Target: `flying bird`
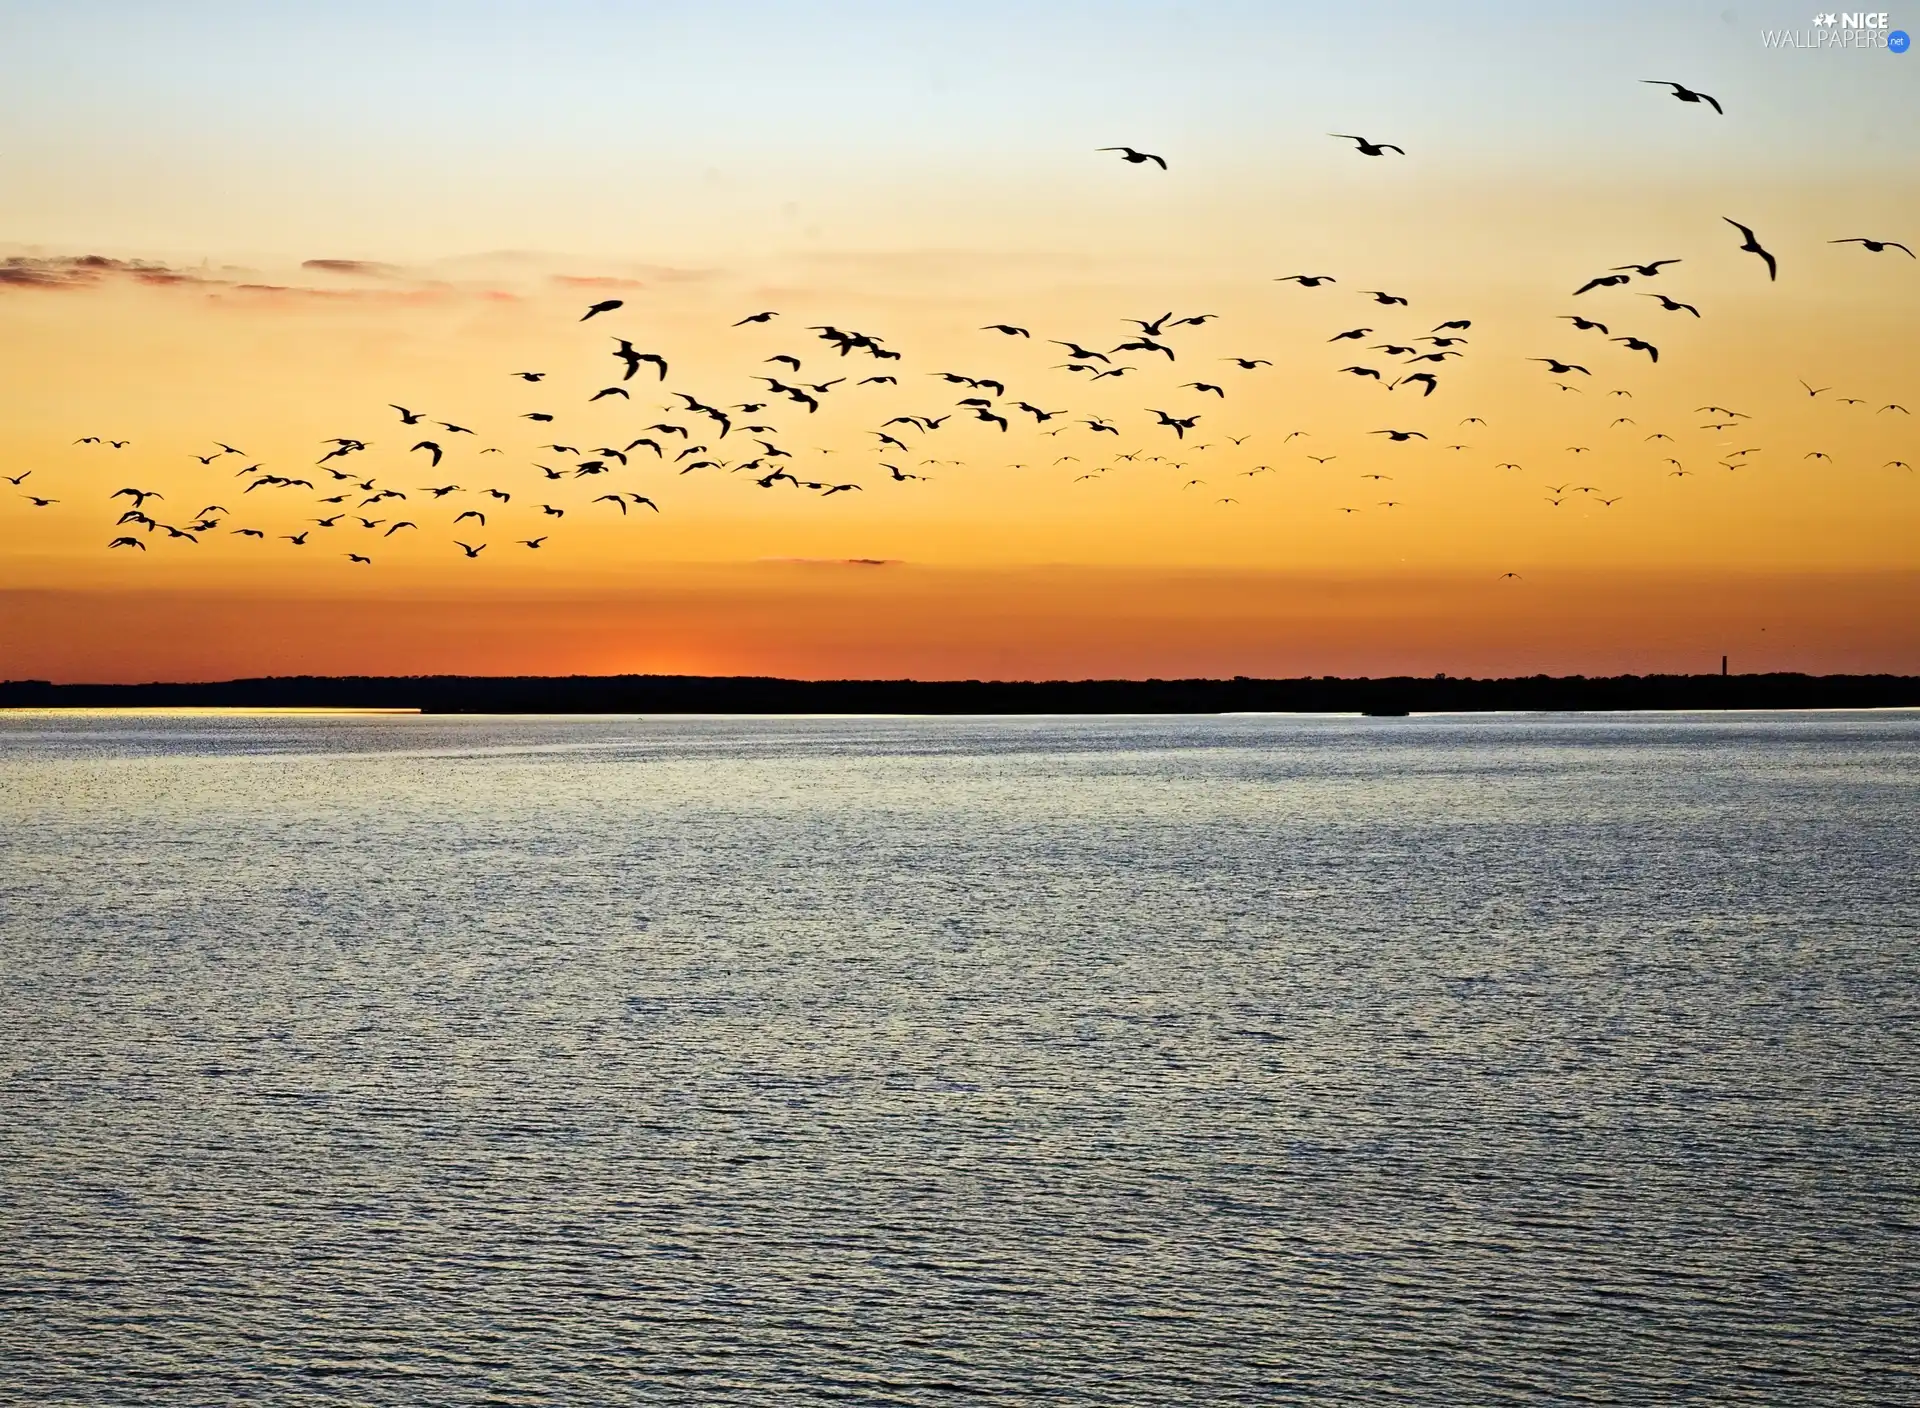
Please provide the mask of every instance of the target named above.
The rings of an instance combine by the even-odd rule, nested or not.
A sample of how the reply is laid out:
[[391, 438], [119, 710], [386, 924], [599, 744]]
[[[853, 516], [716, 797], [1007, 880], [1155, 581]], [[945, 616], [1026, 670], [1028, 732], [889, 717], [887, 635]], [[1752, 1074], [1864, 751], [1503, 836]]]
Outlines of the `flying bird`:
[[1719, 102], [1710, 95], [1693, 90], [1680, 83], [1670, 80], [1641, 80], [1642, 83], [1670, 87], [1673, 96], [1681, 102], [1696, 104], [1704, 102], [1712, 107], [1717, 114], [1723, 114], [1723, 110]]
[[1850, 238], [1827, 241], [1831, 243], [1859, 243], [1869, 252], [1880, 253], [1889, 248], [1897, 249], [1908, 254], [1910, 258], [1916, 257], [1911, 249], [1902, 243], [1890, 240], [1879, 240], [1863, 237], [1848, 237]]
[[1163, 157], [1150, 153], [1138, 151], [1128, 146], [1115, 146], [1095, 149], [1102, 152], [1118, 152], [1122, 154], [1122, 160], [1130, 164], [1141, 164], [1150, 161], [1158, 164], [1163, 170], [1167, 170], [1167, 163]]
[[1617, 286], [1630, 282], [1631, 276], [1626, 274], [1608, 274], [1595, 277], [1574, 291], [1574, 297], [1595, 288]]
[[1334, 276], [1326, 275], [1311, 275], [1297, 274], [1289, 276], [1281, 276], [1273, 280], [1281, 282], [1292, 281], [1299, 283], [1303, 287], [1310, 288], [1317, 287], [1324, 283], [1333, 283], [1338, 281]]
[[1647, 352], [1652, 362], [1657, 363], [1659, 359], [1658, 349], [1654, 345], [1636, 337], [1614, 337], [1609, 340], [1624, 344], [1630, 350]]
[[1774, 256], [1760, 245], [1752, 229], [1728, 217], [1722, 217], [1725, 222], [1733, 226], [1742, 233], [1745, 242], [1739, 247], [1742, 251], [1757, 254], [1768, 266], [1770, 282], [1777, 279], [1777, 263]]
[[1664, 310], [1669, 312], [1680, 311], [1687, 311], [1697, 318], [1701, 316], [1697, 307], [1671, 298], [1664, 294], [1652, 293], [1640, 295], [1654, 298], [1660, 301]]
[[663, 382], [668, 372], [668, 365], [665, 359], [657, 354], [638, 352], [628, 339], [615, 338], [619, 346], [612, 355], [624, 362], [626, 369], [622, 380], [630, 380], [643, 362], [655, 365], [658, 372], [658, 380]]
[[622, 299], [610, 299], [593, 303], [579, 321], [584, 322], [600, 314], [616, 310], [624, 306]]
[[1333, 137], [1356, 142], [1358, 154], [1375, 158], [1390, 150], [1405, 156], [1404, 150], [1396, 145], [1388, 143], [1373, 143], [1364, 138], [1350, 134], [1327, 134]]
[[1024, 328], [1004, 323], [987, 325], [979, 330], [989, 330], [996, 331], [1009, 336], [1020, 336], [1026, 338], [1032, 337], [1030, 331]]
[[424, 440], [411, 447], [413, 451], [425, 449], [431, 452], [432, 458], [432, 467], [437, 467], [441, 461], [443, 453], [442, 447], [435, 442]]
[[765, 324], [778, 315], [777, 312], [770, 310], [748, 315], [731, 326], [737, 327], [749, 324]]

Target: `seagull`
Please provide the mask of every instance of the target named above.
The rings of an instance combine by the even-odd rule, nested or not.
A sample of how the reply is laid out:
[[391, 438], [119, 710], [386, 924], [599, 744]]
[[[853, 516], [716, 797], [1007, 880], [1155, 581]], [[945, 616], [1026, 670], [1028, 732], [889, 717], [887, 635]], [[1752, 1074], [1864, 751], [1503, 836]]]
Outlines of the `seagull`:
[[1413, 438], [1427, 439], [1423, 432], [1415, 431], [1407, 431], [1388, 429], [1381, 429], [1368, 432], [1374, 434], [1381, 434], [1389, 436], [1391, 440], [1397, 443], [1405, 442]]
[[623, 306], [623, 300], [617, 299], [609, 299], [591, 305], [579, 321], [586, 321], [600, 314], [617, 310]]
[[777, 312], [769, 310], [749, 315], [736, 322], [732, 326], [737, 327], [749, 324], [765, 324], [778, 315]]
[[1883, 252], [1888, 248], [1894, 248], [1908, 254], [1910, 258], [1916, 257], [1911, 249], [1899, 242], [1890, 240], [1879, 240], [1863, 237], [1850, 237], [1845, 239], [1830, 240], [1829, 243], [1860, 243], [1867, 251], [1877, 253]]
[[1570, 372], [1579, 372], [1586, 375], [1591, 375], [1590, 371], [1582, 366], [1562, 362], [1557, 359], [1549, 357], [1535, 357], [1526, 359], [1547, 364], [1554, 375], [1564, 375]]
[[[1111, 362], [1106, 354], [1085, 349], [1073, 342], [1056, 339], [1049, 339], [1055, 345], [1060, 345], [1068, 349], [1073, 360], [1083, 362], [1095, 360], [1103, 362]], [[951, 381], [956, 379], [953, 374], [936, 373]]]
[[1307, 288], [1317, 287], [1324, 283], [1333, 283], [1338, 281], [1334, 276], [1326, 275], [1311, 275], [1297, 274], [1289, 276], [1282, 276], [1272, 280], [1279, 282], [1294, 281]]
[[1640, 295], [1658, 299], [1665, 311], [1687, 311], [1697, 318], [1701, 316], [1698, 309], [1692, 305], [1675, 300], [1664, 294], [1654, 293]]
[[138, 539], [130, 536], [122, 536], [111, 541], [108, 545], [109, 549], [125, 547], [132, 547], [146, 552], [146, 545]]
[[1764, 260], [1769, 270], [1770, 281], [1777, 280], [1777, 264], [1774, 256], [1760, 245], [1752, 229], [1728, 217], [1722, 217], [1724, 221], [1739, 230], [1744, 237], [1744, 243], [1739, 247], [1742, 251], [1754, 253]]
[[1382, 305], [1395, 305], [1408, 306], [1407, 298], [1380, 291], [1364, 291], [1374, 298], [1376, 302]]
[[1670, 80], [1640, 80], [1645, 84], [1669, 87], [1677, 100], [1687, 103], [1697, 104], [1704, 102], [1712, 107], [1717, 114], [1723, 114], [1723, 110], [1719, 102], [1710, 95], [1693, 90], [1680, 83]]
[[420, 423], [424, 413], [409, 410], [409, 409], [393, 403], [389, 403], [391, 407], [400, 413], [403, 424], [411, 425]]
[[360, 554], [350, 552], [346, 555], [349, 561], [362, 564], [371, 564], [371, 558]]
[[1585, 318], [1579, 315], [1557, 315], [1564, 320], [1572, 321], [1578, 330], [1599, 330], [1605, 335], [1610, 335], [1610, 329], [1605, 325], [1596, 321]]
[[1333, 137], [1345, 140], [1351, 140], [1356, 143], [1358, 153], [1367, 156], [1376, 157], [1389, 150], [1405, 156], [1404, 149], [1389, 143], [1373, 143], [1364, 138], [1350, 134], [1327, 134]]
[[1095, 149], [1102, 152], [1120, 152], [1124, 161], [1130, 164], [1141, 164], [1150, 161], [1158, 164], [1163, 170], [1167, 170], [1167, 164], [1163, 157], [1150, 153], [1138, 151], [1128, 146], [1115, 146]]
[[1646, 352], [1654, 363], [1658, 363], [1659, 355], [1657, 347], [1637, 337], [1615, 337], [1609, 340], [1624, 344], [1629, 350]]
[[1661, 267], [1682, 262], [1680, 259], [1661, 259], [1645, 264], [1631, 264], [1624, 266], [1613, 266], [1616, 271], [1628, 271], [1639, 274], [1642, 278], [1650, 278], [1657, 275]]
[[619, 345], [613, 355], [625, 364], [626, 370], [622, 380], [631, 380], [641, 363], [649, 363], [655, 365], [658, 372], [658, 380], [663, 382], [668, 372], [668, 365], [664, 358], [654, 353], [639, 353], [627, 339], [615, 338]]
[[522, 371], [509, 374], [529, 383], [536, 383], [545, 378], [546, 372], [528, 372]]
[[[476, 559], [487, 545], [483, 544], [476, 546], [466, 544], [457, 540], [455, 545], [462, 549], [468, 559]], [[619, 306], [616, 301], [615, 306]]]
[[1233, 362], [1242, 370], [1253, 370], [1261, 366], [1272, 366], [1271, 362], [1264, 359], [1255, 359], [1236, 357], [1227, 357], [1220, 360]]
[[1626, 274], [1609, 274], [1595, 277], [1574, 291], [1573, 296], [1577, 296], [1595, 288], [1617, 286], [1630, 282], [1631, 276]]
[[996, 331], [1009, 336], [1020, 336], [1024, 338], [1031, 338], [1031, 333], [1027, 329], [1004, 323], [983, 326], [980, 330]]
[[429, 450], [432, 455], [432, 467], [437, 467], [441, 461], [443, 453], [442, 447], [435, 442], [423, 440], [415, 445], [412, 450], [417, 451], [423, 449]]

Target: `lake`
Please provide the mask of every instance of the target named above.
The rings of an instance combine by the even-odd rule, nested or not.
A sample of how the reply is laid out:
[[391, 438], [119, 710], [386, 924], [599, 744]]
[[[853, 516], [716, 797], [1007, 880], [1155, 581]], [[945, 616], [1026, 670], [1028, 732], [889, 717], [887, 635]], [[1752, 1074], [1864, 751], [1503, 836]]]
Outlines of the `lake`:
[[0, 1400], [34, 1404], [425, 1403], [1163, 1404], [1888, 1403], [1920, 1397], [1920, 713], [1340, 718], [881, 719], [0, 715]]

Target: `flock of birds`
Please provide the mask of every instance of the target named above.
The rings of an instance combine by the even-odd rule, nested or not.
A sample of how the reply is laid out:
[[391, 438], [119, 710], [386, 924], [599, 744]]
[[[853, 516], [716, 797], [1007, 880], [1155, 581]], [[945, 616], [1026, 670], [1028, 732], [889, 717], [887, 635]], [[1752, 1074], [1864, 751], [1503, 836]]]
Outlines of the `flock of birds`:
[[[362, 434], [331, 437], [310, 466], [279, 473], [223, 440], [191, 457], [225, 486], [192, 511], [159, 489], [127, 483], [101, 493], [115, 519], [107, 549], [146, 553], [151, 545], [191, 547], [218, 533], [311, 551], [325, 544], [355, 566], [370, 566], [395, 535], [445, 534], [447, 549], [473, 561], [491, 550], [541, 551], [581, 514], [648, 518], [664, 511], [655, 496], [625, 486], [642, 468], [735, 476], [761, 490], [834, 497], [862, 493], [876, 474], [890, 487], [929, 481], [929, 471], [965, 463], [923, 453], [951, 420], [1008, 431], [1020, 422], [1076, 451], [1145, 434], [1159, 438], [1096, 462], [1070, 452], [1053, 457], [1077, 482], [1094, 481], [1131, 464], [1186, 470], [1217, 445], [1202, 424], [1273, 361], [1259, 355], [1215, 355], [1195, 374], [1184, 334], [1217, 321], [1219, 314], [1167, 312], [1133, 320], [1121, 338], [1049, 337], [1012, 321], [987, 324], [980, 335], [1061, 349], [1045, 388], [1014, 386], [1006, 375], [914, 367], [879, 334], [826, 324], [805, 328], [815, 348], [803, 356], [788, 345], [764, 358], [740, 400], [667, 388], [672, 362], [615, 332], [603, 385], [566, 391], [539, 369], [508, 373], [543, 404], [515, 414], [551, 436], [528, 466], [513, 466], [472, 427], [392, 402], [408, 471], [365, 469], [376, 443]], [[1412, 419], [1471, 348], [1472, 318], [1448, 316], [1424, 330], [1384, 330], [1368, 324], [1334, 329], [1325, 344], [1349, 359], [1327, 370], [1393, 392], [1391, 422], [1366, 431], [1391, 445], [1430, 442], [1458, 455], [1474, 448], [1462, 437], [1489, 424], [1477, 414], [1457, 418], [1443, 443]], [[834, 449], [799, 444], [805, 423], [830, 399], [856, 398], [863, 406], [912, 395], [914, 408], [873, 412], [871, 462], [851, 476], [822, 468]], [[1647, 299], [1660, 318], [1701, 319], [1701, 308], [1661, 289], [1641, 288], [1683, 260], [1661, 258], [1614, 266], [1583, 281], [1568, 297], [1616, 289]], [[1162, 386], [1139, 414], [1068, 408], [1067, 385], [1123, 384], [1129, 376]], [[556, 405], [611, 402], [637, 413], [630, 429], [602, 444], [576, 443]], [[1662, 350], [1652, 335], [1616, 329], [1621, 314], [1585, 307], [1557, 319], [1658, 366]], [[1592, 356], [1530, 356], [1559, 392], [1581, 394], [1593, 383]], [[1557, 509], [1575, 496], [1608, 510], [1622, 498], [1576, 475], [1542, 483], [1544, 502]], [[1708, 403], [1697, 430], [1748, 439], [1750, 412]], [[54, 509], [66, 500], [29, 471], [1, 475], [33, 509]], [[1355, 479], [1385, 497], [1338, 507], [1342, 515], [1403, 506], [1378, 468]], [[1412, 317], [1410, 298], [1383, 288], [1358, 291], [1377, 319]], [[1647, 446], [1678, 448], [1674, 435], [1619, 413], [1604, 429], [1635, 434]], [[1779, 264], [1749, 225], [1727, 218], [1741, 243], [1777, 281]], [[1721, 444], [1711, 462], [1728, 472], [1751, 466], [1763, 446]], [[1343, 292], [1334, 274], [1301, 272], [1277, 277], [1298, 290]], [[1896, 240], [1851, 235], [1829, 242], [1877, 254], [1914, 252]], [[780, 331], [780, 310], [762, 309], [731, 324], [742, 335]], [[1875, 415], [1909, 416], [1905, 405], [1832, 396], [1833, 403]], [[611, 297], [589, 305], [578, 321], [607, 327], [625, 302]], [[1330, 134], [1371, 159], [1405, 149], [1352, 134]], [[1669, 88], [1678, 101], [1724, 110], [1714, 97], [1668, 80], [1643, 80]], [[1168, 169], [1162, 155], [1121, 146], [1101, 148], [1130, 164]], [[75, 443], [110, 453], [127, 449], [131, 440], [86, 434]], [[1659, 463], [1680, 480], [1702, 471], [1669, 452]], [[1323, 467], [1341, 458], [1300, 447], [1307, 459]], [[1263, 462], [1236, 473], [1246, 478], [1279, 471]], [[935, 406], [920, 391], [962, 393]], [[1180, 483], [1183, 491], [1210, 487], [1196, 474]], [[297, 504], [298, 523], [269, 522]], [[1608, 403], [1633, 399], [1630, 389], [1605, 392]], [[263, 500], [281, 505], [281, 513], [254, 515]], [[1594, 446], [1565, 446], [1573, 464]], [[1832, 462], [1828, 451], [1809, 449], [1803, 459]], [[1834, 390], [1800, 383], [1811, 399]], [[1522, 464], [1502, 460], [1493, 469], [1523, 472]], [[1281, 443], [1312, 438], [1295, 429]], [[1251, 437], [1222, 436], [1238, 449]], [[1912, 471], [1897, 458], [1883, 467]]]

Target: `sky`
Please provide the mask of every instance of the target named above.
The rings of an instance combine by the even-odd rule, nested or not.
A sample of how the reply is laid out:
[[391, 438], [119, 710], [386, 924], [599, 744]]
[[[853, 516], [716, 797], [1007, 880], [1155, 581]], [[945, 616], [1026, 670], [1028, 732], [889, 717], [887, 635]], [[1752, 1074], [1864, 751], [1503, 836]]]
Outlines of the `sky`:
[[[0, 4], [0, 473], [0, 578], [0, 678], [190, 679], [264, 673], [696, 672], [929, 677], [1656, 672], [1663, 669], [1920, 670], [1920, 411], [1920, 260], [1829, 241], [1862, 235], [1920, 246], [1920, 57], [1829, 42], [1806, 6], [1102, 4], [114, 4]], [[870, 333], [899, 360], [836, 351], [818, 325]], [[1680, 262], [1576, 295], [1592, 277], [1656, 258]], [[1725, 218], [1748, 223], [1780, 263], [1775, 282]], [[667, 360], [623, 381], [617, 338]], [[755, 377], [828, 387], [814, 412]], [[1685, 104], [1646, 79], [1679, 80], [1723, 105]], [[1122, 143], [1165, 157], [1167, 170], [1094, 150]], [[1169, 310], [1155, 349], [1115, 350]], [[317, 465], [335, 436], [366, 443], [340, 460]], [[1369, 158], [1337, 132], [1404, 147]]]

